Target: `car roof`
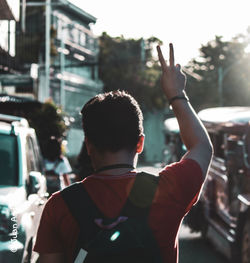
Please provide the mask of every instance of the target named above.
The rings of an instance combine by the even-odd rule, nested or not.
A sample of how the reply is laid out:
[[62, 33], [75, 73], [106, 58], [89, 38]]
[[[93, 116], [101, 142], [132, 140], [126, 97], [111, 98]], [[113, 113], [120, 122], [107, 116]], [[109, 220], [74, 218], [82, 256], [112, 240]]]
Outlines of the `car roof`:
[[249, 125], [250, 121], [250, 107], [241, 107], [235, 106], [233, 107], [218, 107], [205, 109], [199, 112], [198, 115], [206, 127], [207, 128], [211, 128], [219, 130], [221, 129], [225, 129], [232, 130], [232, 126], [234, 129], [243, 130]]
[[176, 118], [174, 117], [170, 118], [169, 118], [164, 121], [164, 127], [166, 132], [179, 133], [179, 126]]
[[28, 128], [29, 126], [28, 121], [24, 118], [10, 115], [0, 114], [0, 121], [7, 123], [11, 123], [10, 124], [14, 122], [17, 123], [19, 123], [19, 127], [20, 126]]
[[2, 114], [0, 114], [0, 131], [6, 133], [8, 133], [16, 131], [20, 131], [20, 128], [22, 131], [27, 130], [25, 131], [32, 130], [29, 126], [28, 122], [25, 118], [14, 116]]

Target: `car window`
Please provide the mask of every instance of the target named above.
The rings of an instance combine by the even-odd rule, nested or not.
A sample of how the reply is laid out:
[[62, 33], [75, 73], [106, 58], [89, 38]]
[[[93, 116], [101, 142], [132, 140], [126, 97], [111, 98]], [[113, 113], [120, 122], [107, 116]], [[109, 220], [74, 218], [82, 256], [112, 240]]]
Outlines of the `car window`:
[[43, 163], [42, 156], [39, 146], [38, 142], [35, 136], [30, 137], [32, 138], [32, 144], [34, 151], [35, 155], [35, 159], [36, 165], [38, 169], [38, 171], [43, 172]]
[[11, 186], [17, 186], [18, 184], [18, 163], [17, 144], [17, 140], [16, 136], [12, 136], [3, 134], [0, 134], [0, 185]]
[[26, 145], [26, 153], [27, 165], [28, 173], [30, 173], [32, 171], [38, 171], [38, 168], [36, 162], [35, 156], [35, 152], [33, 147], [32, 140], [30, 136], [27, 136]]

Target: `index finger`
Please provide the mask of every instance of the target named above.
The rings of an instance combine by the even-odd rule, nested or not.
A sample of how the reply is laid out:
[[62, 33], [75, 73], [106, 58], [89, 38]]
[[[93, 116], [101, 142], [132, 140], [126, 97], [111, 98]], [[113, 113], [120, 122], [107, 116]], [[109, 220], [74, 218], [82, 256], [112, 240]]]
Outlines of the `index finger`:
[[162, 53], [160, 46], [157, 46], [158, 55], [161, 66], [163, 71], [167, 70], [167, 65]]
[[174, 67], [175, 66], [174, 59], [174, 52], [173, 45], [171, 42], [169, 45], [169, 55], [170, 63], [170, 67]]

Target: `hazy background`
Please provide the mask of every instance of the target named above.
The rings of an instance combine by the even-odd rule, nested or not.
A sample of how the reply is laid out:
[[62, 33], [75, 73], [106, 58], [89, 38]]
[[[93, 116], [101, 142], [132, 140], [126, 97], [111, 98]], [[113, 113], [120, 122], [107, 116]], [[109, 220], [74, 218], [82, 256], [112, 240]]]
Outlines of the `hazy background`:
[[177, 1], [161, 0], [156, 0], [152, 1], [146, 0], [129, 0], [125, 1], [109, 0], [93, 0], [89, 1], [75, 0], [70, 1], [97, 18], [96, 24], [92, 27], [95, 34], [100, 35], [104, 30], [113, 37], [123, 35], [127, 38], [130, 37], [135, 38], [155, 36], [162, 40], [166, 46], [170, 42], [174, 42], [176, 53], [176, 61], [184, 65], [191, 59], [198, 56], [201, 44], [206, 44], [208, 41], [213, 39], [215, 35], [223, 36], [223, 40], [228, 40], [240, 33], [245, 33], [247, 28], [250, 24], [250, 15], [249, 17], [250, 4], [248, 0], [240, 0], [236, 1], [228, 0], [212, 0], [208, 1], [198, 0], [181, 0]]

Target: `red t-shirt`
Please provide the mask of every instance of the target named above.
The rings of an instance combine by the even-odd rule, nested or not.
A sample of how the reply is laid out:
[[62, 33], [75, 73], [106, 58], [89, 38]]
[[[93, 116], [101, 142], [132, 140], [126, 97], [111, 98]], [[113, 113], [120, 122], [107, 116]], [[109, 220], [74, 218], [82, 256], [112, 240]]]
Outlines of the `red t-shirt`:
[[[157, 241], [161, 251], [164, 262], [170, 263], [174, 263], [178, 262], [178, 231], [183, 217], [197, 200], [203, 181], [201, 168], [194, 160], [186, 159], [165, 167], [159, 174], [159, 182], [154, 199], [151, 206], [149, 217], [149, 224]], [[79, 230], [78, 226], [75, 220], [71, 215], [59, 192], [56, 192], [47, 202], [41, 219], [34, 250], [41, 254], [50, 253], [64, 253], [68, 263], [73, 263], [73, 256]], [[112, 218], [117, 216], [125, 203], [136, 176], [136, 172], [131, 172], [126, 174], [117, 176], [103, 175], [91, 175], [82, 181], [86, 190], [90, 195], [92, 199], [105, 216]]]

